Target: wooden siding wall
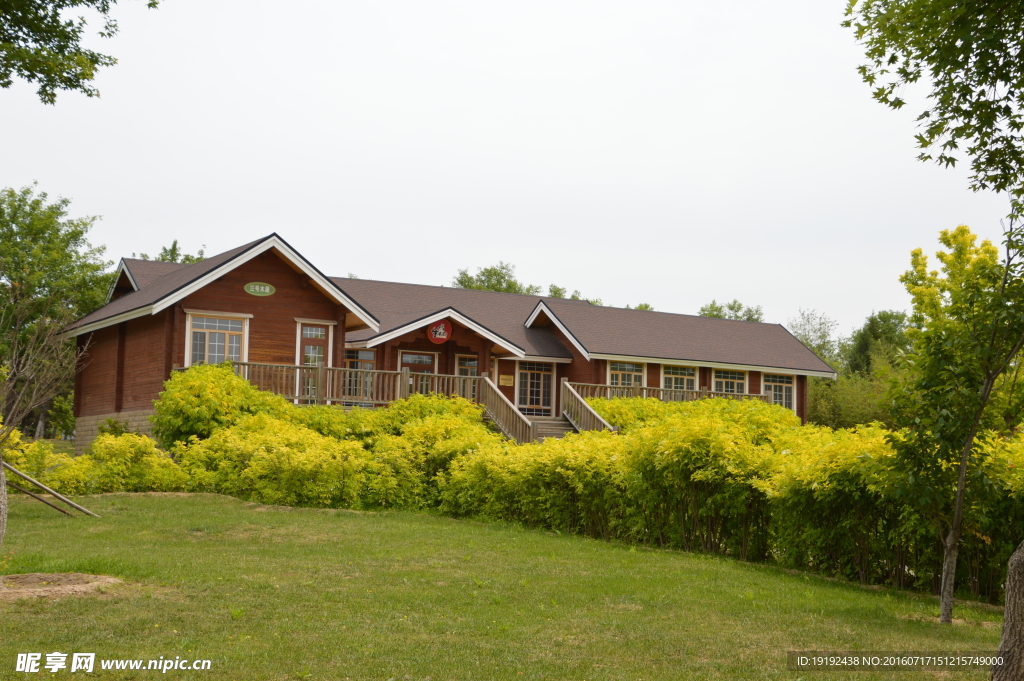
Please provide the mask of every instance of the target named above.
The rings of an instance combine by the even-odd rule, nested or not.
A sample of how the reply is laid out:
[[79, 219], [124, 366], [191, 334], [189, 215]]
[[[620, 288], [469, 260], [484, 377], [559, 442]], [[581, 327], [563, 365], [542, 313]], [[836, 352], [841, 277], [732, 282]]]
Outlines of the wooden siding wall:
[[[343, 334], [346, 309], [334, 303], [310, 283], [307, 277], [293, 269], [273, 252], [266, 252], [233, 270], [185, 299], [178, 304], [179, 310], [189, 309], [254, 315], [249, 321], [248, 362], [294, 364], [296, 359], [296, 318], [338, 321], [334, 334]], [[186, 314], [179, 314], [176, 323], [177, 339], [174, 364], [184, 365]], [[272, 296], [258, 297], [245, 293], [244, 285], [251, 282], [264, 282], [273, 285], [276, 290]], [[339, 352], [336, 343], [334, 354], [334, 366], [340, 366], [343, 359], [343, 352]]]
[[[516, 402], [515, 387], [514, 383], [517, 365], [515, 360], [502, 360], [497, 362], [498, 368], [498, 378], [493, 380], [499, 385], [499, 389], [505, 397], [509, 399], [514, 405]], [[500, 376], [513, 376], [513, 385], [505, 386], [500, 385]]]
[[168, 355], [166, 344], [166, 319], [172, 315], [166, 310], [156, 315], [139, 318], [124, 323], [125, 331], [125, 340], [123, 356], [119, 356], [119, 362], [123, 367], [121, 378], [120, 403], [115, 411], [151, 409], [153, 401], [163, 388], [163, 384], [169, 377], [165, 360]]
[[761, 394], [762, 392], [761, 386], [762, 384], [760, 371], [748, 371], [748, 385], [747, 389], [749, 394]]
[[807, 421], [807, 376], [803, 375], [798, 375], [796, 381], [796, 412], [804, 425]]
[[113, 412], [115, 408], [116, 371], [118, 348], [118, 330], [115, 325], [78, 338], [79, 350], [85, 349], [76, 383], [76, 391], [74, 399], [75, 417]]

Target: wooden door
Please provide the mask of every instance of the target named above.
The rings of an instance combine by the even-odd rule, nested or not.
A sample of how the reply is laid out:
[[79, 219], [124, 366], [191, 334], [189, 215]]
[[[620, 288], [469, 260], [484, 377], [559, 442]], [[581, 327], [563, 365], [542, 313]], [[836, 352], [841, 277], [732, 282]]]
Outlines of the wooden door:
[[421, 375], [435, 373], [436, 354], [430, 353], [422, 353], [402, 351], [400, 357], [400, 368], [409, 370], [410, 374], [420, 374], [420, 376], [413, 376], [410, 380], [410, 392], [426, 393], [430, 391], [430, 378]]
[[323, 369], [327, 366], [329, 354], [328, 348], [329, 334], [328, 326], [323, 325], [301, 324], [300, 335], [301, 384], [299, 393], [306, 403], [314, 403], [325, 397], [323, 388], [325, 387], [325, 373]]

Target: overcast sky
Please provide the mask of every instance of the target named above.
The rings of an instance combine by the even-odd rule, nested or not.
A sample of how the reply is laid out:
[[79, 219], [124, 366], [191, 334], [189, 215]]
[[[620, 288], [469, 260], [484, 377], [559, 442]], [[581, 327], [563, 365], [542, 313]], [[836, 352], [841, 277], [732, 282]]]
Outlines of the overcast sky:
[[763, 306], [766, 320], [785, 323], [802, 308], [825, 312], [847, 333], [874, 310], [909, 307], [898, 279], [916, 246], [934, 253], [938, 231], [964, 223], [988, 238], [998, 239], [1006, 198], [969, 192], [965, 169], [942, 169], [916, 161], [913, 137], [918, 106], [896, 113], [873, 101], [855, 70], [863, 55], [842, 22], [845, 0], [694, 2], [290, 2], [163, 0], [156, 11], [134, 1], [115, 7], [121, 35], [89, 43], [120, 60], [97, 79], [102, 99], [62, 93], [53, 107], [41, 104], [28, 84], [0, 91], [3, 136], [0, 186], [21, 187], [38, 180], [40, 190], [72, 200], [71, 214], [103, 216], [91, 235], [112, 260], [138, 252], [154, 253], [177, 237], [186, 250], [213, 254], [276, 231], [327, 274], [430, 284], [449, 284], [458, 269], [512, 262], [521, 280], [545, 286], [553, 282], [616, 306], [649, 302], [659, 311], [694, 313], [713, 298]]

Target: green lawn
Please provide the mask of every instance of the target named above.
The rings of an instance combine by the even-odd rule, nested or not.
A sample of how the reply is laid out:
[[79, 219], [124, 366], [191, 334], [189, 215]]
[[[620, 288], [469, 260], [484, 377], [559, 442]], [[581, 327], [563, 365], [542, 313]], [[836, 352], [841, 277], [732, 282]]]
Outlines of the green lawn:
[[[92, 597], [0, 603], [0, 678], [89, 678], [79, 674], [15, 674], [17, 652], [95, 652], [99, 658], [210, 658], [213, 669], [203, 672], [168, 671], [165, 679], [433, 679], [795, 679], [988, 678], [982, 671], [955, 674], [786, 672], [786, 650], [996, 651], [1001, 615], [985, 607], [958, 607], [957, 615], [968, 623], [947, 628], [925, 619], [937, 615], [938, 601], [929, 597], [874, 590], [722, 558], [645, 549], [494, 524], [460, 521], [424, 514], [270, 509], [215, 495], [114, 495], [83, 498], [102, 519], [66, 518], [34, 501], [14, 497], [4, 554], [14, 553], [2, 572], [86, 572], [118, 576], [128, 583]], [[96, 678], [153, 679], [158, 672], [97, 672]]]

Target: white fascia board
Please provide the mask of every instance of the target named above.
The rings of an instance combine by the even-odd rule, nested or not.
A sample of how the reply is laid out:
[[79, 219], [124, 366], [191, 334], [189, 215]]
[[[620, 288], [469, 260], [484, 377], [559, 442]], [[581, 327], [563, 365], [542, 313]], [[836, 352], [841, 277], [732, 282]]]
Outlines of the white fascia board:
[[567, 328], [542, 300], [538, 304], [524, 325], [529, 329], [541, 312], [544, 312], [552, 323], [565, 335], [576, 348], [588, 361], [592, 358], [591, 354], [582, 344]]
[[152, 314], [155, 314], [151, 306], [146, 306], [111, 317], [107, 318], [79, 327], [61, 335], [62, 338], [73, 338], [82, 335], [126, 321]]
[[368, 347], [367, 341], [345, 341], [345, 349], [363, 349]]
[[108, 291], [104, 301], [104, 305], [109, 303], [115, 289], [116, 285], [119, 280], [122, 273], [126, 274], [135, 291], [139, 291], [139, 287], [134, 279], [123, 258], [122, 258], [114, 273], [113, 279], [108, 289]]
[[509, 341], [501, 337], [467, 317], [463, 315], [453, 308], [449, 307], [431, 315], [414, 321], [388, 332], [365, 341], [365, 347], [373, 347], [400, 336], [446, 318], [451, 318], [492, 342], [508, 350], [521, 359], [525, 355], [525, 351]]
[[594, 353], [590, 356], [594, 359], [641, 363], [654, 363], [666, 365], [676, 365], [706, 367], [717, 369], [745, 371], [757, 371], [771, 373], [802, 375], [833, 379], [837, 379], [837, 374], [833, 372], [812, 371], [787, 367], [772, 367], [756, 365], [750, 365], [670, 358], [660, 358], [598, 353]]
[[225, 274], [268, 250], [276, 248], [289, 260], [321, 287], [323, 291], [337, 303], [344, 305], [367, 325], [375, 330], [379, 330], [379, 323], [346, 295], [332, 282], [313, 268], [298, 254], [277, 237], [273, 236], [262, 243], [228, 261], [153, 305], [152, 314], [156, 314], [204, 287]]
[[[570, 364], [573, 360], [569, 358], [555, 357], [539, 356], [527, 355], [522, 358], [522, 361], [535, 362], [560, 363], [561, 364]], [[506, 358], [498, 358], [502, 360]]]

